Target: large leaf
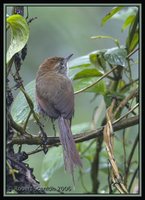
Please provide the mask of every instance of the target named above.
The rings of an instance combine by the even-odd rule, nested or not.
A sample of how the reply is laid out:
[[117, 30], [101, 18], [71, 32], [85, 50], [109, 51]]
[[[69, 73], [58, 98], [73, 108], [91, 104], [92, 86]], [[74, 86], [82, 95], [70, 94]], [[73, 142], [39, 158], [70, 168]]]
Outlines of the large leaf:
[[104, 69], [105, 71], [106, 67], [106, 62], [113, 65], [119, 65], [125, 67], [127, 63], [126, 59], [127, 53], [126, 49], [122, 46], [120, 48], [116, 47], [108, 49], [99, 50], [90, 54], [90, 60], [97, 68], [100, 67]]
[[[22, 123], [26, 120], [28, 115], [30, 111], [30, 109], [25, 97], [23, 93], [20, 91], [18, 95], [16, 97], [12, 105], [11, 112], [13, 119], [18, 123]], [[36, 110], [37, 105], [36, 107], [35, 94], [35, 80], [31, 81], [25, 88], [25, 89], [27, 93], [30, 97], [34, 104], [34, 109]]]
[[95, 68], [90, 68], [92, 69], [85, 69], [81, 71], [76, 74], [75, 75], [73, 78], [74, 80], [82, 78], [90, 77], [99, 76], [103, 75], [104, 74]]
[[14, 14], [16, 15], [12, 15], [7, 18], [7, 22], [9, 25], [11, 29], [11, 40], [10, 45], [7, 52], [7, 59], [6, 57], [7, 63], [8, 63], [14, 55], [22, 49], [26, 44], [28, 40], [29, 36], [29, 28], [27, 23], [25, 19], [25, 18], [18, 14]]
[[[97, 80], [96, 77], [91, 77], [89, 78], [83, 78], [75, 81], [74, 84], [74, 91], [77, 92], [82, 89], [87, 87], [93, 84]], [[91, 92], [100, 94], [105, 95], [106, 91], [106, 86], [104, 80], [102, 80], [100, 81], [96, 84], [85, 91], [86, 92]]]
[[126, 67], [127, 63], [126, 56], [127, 56], [127, 52], [125, 48], [120, 48], [116, 47], [114, 48], [108, 49], [104, 55], [105, 60], [110, 64], [113, 65], [119, 65], [125, 67]]
[[106, 85], [104, 80], [102, 80], [98, 82], [98, 83], [85, 91], [89, 92], [93, 92], [98, 94], [105, 95], [107, 90]]

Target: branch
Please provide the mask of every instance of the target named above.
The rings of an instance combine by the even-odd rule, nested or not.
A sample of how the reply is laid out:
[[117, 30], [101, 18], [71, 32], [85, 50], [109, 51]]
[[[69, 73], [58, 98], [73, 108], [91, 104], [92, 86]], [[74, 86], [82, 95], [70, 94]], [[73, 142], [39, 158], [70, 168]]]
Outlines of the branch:
[[[14, 137], [11, 142], [13, 143], [11, 144], [20, 144], [37, 145], [41, 145], [42, 143], [42, 138], [39, 136], [30, 135], [29, 133], [26, 133], [27, 135], [25, 138], [23, 134], [23, 137]], [[104, 127], [101, 127], [101, 128], [94, 130], [89, 131], [87, 132], [74, 135], [75, 142], [77, 143], [87, 141], [89, 140], [100, 136], [103, 135], [103, 131]], [[134, 116], [120, 121], [116, 123], [115, 122], [111, 125], [113, 125], [113, 130], [116, 131], [133, 126], [139, 123], [139, 116]], [[47, 145], [54, 146], [59, 146], [60, 144], [60, 142], [59, 137], [48, 137], [48, 140]]]
[[125, 106], [128, 102], [129, 100], [137, 96], [138, 92], [138, 89], [134, 89], [136, 90], [131, 91], [129, 95], [126, 97], [124, 97], [126, 98], [122, 100], [117, 108], [114, 112], [114, 116], [116, 116], [116, 115], [119, 111], [119, 110]]
[[126, 59], [130, 58], [133, 54], [139, 50], [139, 48], [138, 48], [136, 49], [135, 49], [130, 53], [127, 55]]

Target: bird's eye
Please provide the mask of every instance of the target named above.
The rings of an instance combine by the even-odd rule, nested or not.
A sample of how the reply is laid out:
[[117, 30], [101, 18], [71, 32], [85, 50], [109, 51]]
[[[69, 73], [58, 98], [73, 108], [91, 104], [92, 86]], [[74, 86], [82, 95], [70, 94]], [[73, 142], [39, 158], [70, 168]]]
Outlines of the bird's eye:
[[60, 69], [66, 68], [65, 67], [65, 63], [63, 59], [60, 63]]
[[58, 69], [61, 74], [66, 74], [67, 72], [67, 62], [66, 64], [65, 59], [62, 59], [59, 63], [59, 69]]

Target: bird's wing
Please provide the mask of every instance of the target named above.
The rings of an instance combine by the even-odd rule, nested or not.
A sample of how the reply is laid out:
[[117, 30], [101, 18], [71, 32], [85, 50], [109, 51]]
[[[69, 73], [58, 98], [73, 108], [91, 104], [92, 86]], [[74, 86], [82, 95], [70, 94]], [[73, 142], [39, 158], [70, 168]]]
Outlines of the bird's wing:
[[[74, 94], [72, 84], [70, 80], [66, 77], [62, 75], [61, 74], [56, 76], [56, 74], [51, 74], [51, 76], [47, 74], [47, 76], [42, 77], [36, 85], [36, 90], [37, 102], [39, 103], [43, 110], [45, 110], [48, 115], [53, 118], [57, 118], [60, 116], [62, 116], [67, 119], [71, 119], [73, 115], [74, 111]], [[57, 82], [56, 80], [57, 78]]]
[[64, 76], [63, 80], [60, 76], [60, 79], [58, 81], [58, 94], [57, 92], [56, 97], [54, 101], [54, 108], [60, 112], [61, 116], [62, 116], [67, 119], [71, 119], [74, 113], [74, 94], [73, 87], [71, 82], [72, 81], [67, 78], [67, 77], [65, 78]]

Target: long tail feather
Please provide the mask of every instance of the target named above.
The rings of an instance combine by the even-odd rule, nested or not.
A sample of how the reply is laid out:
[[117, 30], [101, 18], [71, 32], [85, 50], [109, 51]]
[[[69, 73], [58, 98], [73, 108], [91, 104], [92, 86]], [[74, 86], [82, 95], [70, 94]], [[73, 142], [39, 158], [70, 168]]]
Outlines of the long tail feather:
[[60, 141], [62, 145], [63, 149], [64, 159], [65, 170], [69, 171], [72, 175], [73, 179], [74, 182], [74, 178], [73, 174], [75, 166], [79, 166], [82, 167], [82, 165], [79, 154], [78, 153], [76, 147], [71, 130], [70, 125], [70, 120], [66, 119], [65, 119], [62, 117], [60, 117], [58, 121], [60, 132]]

